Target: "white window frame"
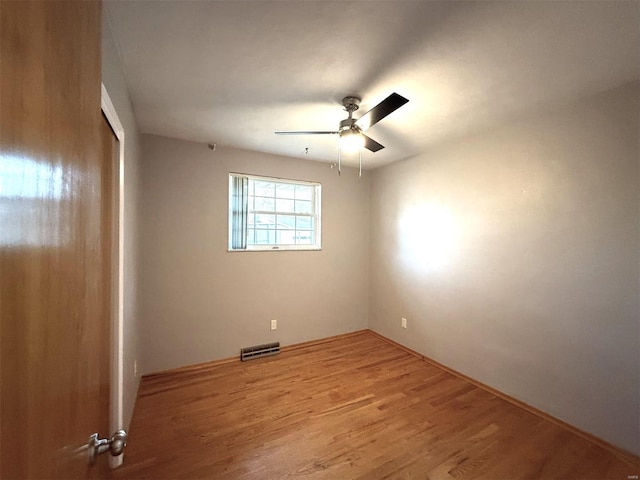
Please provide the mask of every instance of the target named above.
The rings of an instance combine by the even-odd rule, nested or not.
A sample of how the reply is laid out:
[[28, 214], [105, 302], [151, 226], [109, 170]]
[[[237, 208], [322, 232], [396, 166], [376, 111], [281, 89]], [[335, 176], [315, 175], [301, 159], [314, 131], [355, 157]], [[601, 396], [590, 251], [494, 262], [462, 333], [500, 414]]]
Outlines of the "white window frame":
[[[261, 176], [231, 172], [229, 176], [228, 199], [228, 252], [234, 252], [257, 251], [314, 251], [321, 250], [321, 183], [314, 182], [273, 177]], [[233, 189], [232, 185], [234, 177], [246, 178], [250, 181], [255, 181], [306, 186], [313, 186], [313, 196], [312, 203], [314, 212], [310, 215], [306, 214], [300, 216], [313, 216], [315, 244], [301, 244], [297, 245], [293, 244], [265, 245], [251, 245], [247, 243], [246, 248], [232, 248], [232, 203]], [[260, 212], [248, 210], [248, 214], [254, 213], [261, 214], [278, 214], [278, 211], [270, 212]], [[285, 215], [297, 215], [294, 213], [290, 212], [286, 212]]]

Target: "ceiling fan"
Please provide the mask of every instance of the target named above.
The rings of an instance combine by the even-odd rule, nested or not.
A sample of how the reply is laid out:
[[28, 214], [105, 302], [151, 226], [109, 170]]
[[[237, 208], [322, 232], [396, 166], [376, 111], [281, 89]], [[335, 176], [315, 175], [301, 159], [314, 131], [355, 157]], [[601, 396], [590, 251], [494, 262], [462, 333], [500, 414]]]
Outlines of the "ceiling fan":
[[362, 147], [366, 148], [372, 152], [377, 152], [385, 147], [363, 133], [384, 118], [408, 102], [409, 100], [394, 92], [358, 119], [353, 119], [353, 112], [359, 109], [361, 98], [356, 96], [347, 96], [342, 99], [342, 104], [348, 113], [348, 118], [341, 120], [338, 131], [276, 131], [275, 134], [282, 135], [339, 135], [339, 142], [338, 173], [341, 173], [340, 163], [341, 159], [341, 150], [350, 151], [360, 151], [360, 176], [362, 169]]

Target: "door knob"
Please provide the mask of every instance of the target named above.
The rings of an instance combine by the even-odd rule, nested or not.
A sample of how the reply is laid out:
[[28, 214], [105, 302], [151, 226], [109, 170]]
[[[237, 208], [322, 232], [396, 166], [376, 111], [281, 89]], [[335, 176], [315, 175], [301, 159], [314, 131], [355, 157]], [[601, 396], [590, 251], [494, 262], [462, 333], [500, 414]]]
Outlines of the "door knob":
[[95, 463], [98, 455], [107, 451], [109, 451], [112, 456], [118, 456], [122, 454], [127, 440], [127, 432], [124, 430], [118, 430], [112, 435], [111, 439], [105, 439], [107, 438], [100, 439], [98, 433], [92, 434], [89, 438], [88, 448], [89, 454], [89, 460], [90, 464]]

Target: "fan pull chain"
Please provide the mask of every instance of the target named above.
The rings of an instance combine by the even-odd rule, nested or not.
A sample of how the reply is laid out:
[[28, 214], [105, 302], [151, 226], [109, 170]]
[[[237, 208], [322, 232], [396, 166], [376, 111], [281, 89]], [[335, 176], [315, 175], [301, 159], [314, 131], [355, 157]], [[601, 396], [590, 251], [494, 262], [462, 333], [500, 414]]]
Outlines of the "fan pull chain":
[[360, 148], [359, 151], [359, 177], [363, 176], [362, 175], [362, 148]]
[[341, 175], [341, 150], [339, 146], [338, 151], [338, 173], [340, 177]]

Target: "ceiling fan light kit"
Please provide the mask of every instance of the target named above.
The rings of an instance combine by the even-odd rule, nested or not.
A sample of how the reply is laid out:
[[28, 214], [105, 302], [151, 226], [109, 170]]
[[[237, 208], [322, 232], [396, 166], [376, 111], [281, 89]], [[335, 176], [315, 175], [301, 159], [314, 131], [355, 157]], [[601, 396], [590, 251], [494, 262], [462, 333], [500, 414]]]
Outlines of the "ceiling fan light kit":
[[359, 176], [362, 172], [362, 147], [366, 148], [374, 153], [385, 147], [368, 136], [362, 133], [409, 101], [397, 93], [393, 93], [357, 120], [353, 118], [353, 112], [359, 109], [361, 98], [356, 96], [347, 96], [342, 99], [342, 103], [349, 117], [341, 121], [337, 131], [276, 131], [275, 133], [281, 135], [304, 135], [335, 134], [339, 135], [338, 150], [338, 174], [341, 175], [341, 157], [342, 151], [351, 152], [359, 151]]
[[350, 129], [340, 132], [339, 145], [341, 149], [347, 153], [354, 153], [360, 150], [364, 147], [365, 142], [363, 137], [360, 131], [356, 129]]

